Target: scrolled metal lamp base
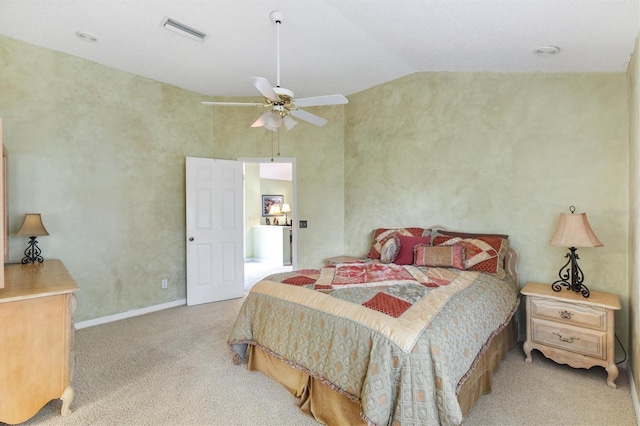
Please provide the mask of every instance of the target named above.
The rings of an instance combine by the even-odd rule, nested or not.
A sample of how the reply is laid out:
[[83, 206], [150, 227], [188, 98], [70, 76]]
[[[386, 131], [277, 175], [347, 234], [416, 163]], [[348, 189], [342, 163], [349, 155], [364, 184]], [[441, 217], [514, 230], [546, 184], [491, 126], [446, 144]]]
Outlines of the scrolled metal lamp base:
[[31, 236], [27, 248], [24, 252], [25, 256], [21, 262], [22, 264], [35, 263], [43, 263], [44, 259], [41, 255], [41, 251], [37, 245], [36, 236]]
[[[589, 290], [584, 283], [584, 274], [576, 262], [579, 258], [576, 253], [577, 247], [569, 247], [570, 253], [565, 254], [565, 258], [569, 258], [566, 264], [561, 267], [558, 273], [560, 279], [556, 281], [552, 284], [552, 289], [557, 292], [558, 292], [564, 287], [574, 292], [581, 293], [583, 297], [587, 298], [591, 295]], [[563, 270], [565, 271], [563, 275]]]

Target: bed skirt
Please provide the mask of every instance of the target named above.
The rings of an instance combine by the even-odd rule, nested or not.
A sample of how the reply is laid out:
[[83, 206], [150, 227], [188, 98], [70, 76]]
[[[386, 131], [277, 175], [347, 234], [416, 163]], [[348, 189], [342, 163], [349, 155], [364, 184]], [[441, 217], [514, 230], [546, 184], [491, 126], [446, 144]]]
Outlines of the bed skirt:
[[[359, 403], [350, 399], [319, 380], [273, 356], [254, 345], [249, 345], [248, 369], [252, 371], [259, 371], [281, 384], [293, 395], [299, 400], [299, 407], [306, 414], [311, 416], [321, 423], [328, 425], [366, 425], [366, 421], [360, 417], [361, 408]], [[465, 417], [469, 414], [478, 399], [484, 394], [491, 392], [491, 380], [492, 374], [499, 366], [501, 361], [515, 344], [517, 340], [517, 326], [514, 315], [509, 323], [493, 338], [479, 358], [461, 386], [457, 396], [462, 412]]]

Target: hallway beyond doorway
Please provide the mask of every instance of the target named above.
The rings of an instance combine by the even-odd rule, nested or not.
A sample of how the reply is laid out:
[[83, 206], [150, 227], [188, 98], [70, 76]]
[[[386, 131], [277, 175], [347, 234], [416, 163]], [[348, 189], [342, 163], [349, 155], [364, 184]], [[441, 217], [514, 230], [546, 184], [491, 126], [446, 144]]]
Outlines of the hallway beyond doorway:
[[244, 263], [245, 277], [245, 292], [249, 292], [250, 288], [263, 278], [269, 275], [282, 272], [289, 272], [293, 269], [291, 265], [285, 266], [267, 262], [254, 262], [248, 261]]

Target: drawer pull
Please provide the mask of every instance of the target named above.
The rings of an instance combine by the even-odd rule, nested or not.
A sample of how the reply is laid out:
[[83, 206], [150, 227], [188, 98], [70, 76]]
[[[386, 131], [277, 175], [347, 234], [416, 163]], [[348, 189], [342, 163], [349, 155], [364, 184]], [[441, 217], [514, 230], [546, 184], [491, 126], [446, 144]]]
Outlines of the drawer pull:
[[553, 334], [558, 336], [560, 341], [567, 343], [573, 343], [574, 340], [580, 340], [579, 338], [575, 337], [570, 337], [564, 336], [561, 334], [557, 332], [554, 332]]
[[574, 314], [566, 310], [562, 310], [564, 311], [559, 311], [560, 317], [564, 318], [565, 319], [571, 319], [573, 315]]

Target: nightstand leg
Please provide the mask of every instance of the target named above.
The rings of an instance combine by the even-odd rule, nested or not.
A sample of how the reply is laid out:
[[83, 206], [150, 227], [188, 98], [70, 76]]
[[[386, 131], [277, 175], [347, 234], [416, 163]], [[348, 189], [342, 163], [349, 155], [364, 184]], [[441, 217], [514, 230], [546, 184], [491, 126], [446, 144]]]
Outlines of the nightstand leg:
[[607, 365], [606, 370], [608, 373], [607, 381], [607, 385], [615, 389], [617, 388], [617, 386], [614, 382], [618, 376], [619, 372], [618, 368], [616, 364], [612, 364], [608, 366]]
[[65, 390], [60, 398], [62, 400], [61, 415], [64, 416], [71, 414], [70, 406], [75, 396], [75, 390], [69, 385]]
[[531, 354], [532, 348], [530, 343], [528, 340], [524, 342], [523, 347], [524, 352], [526, 357], [525, 362], [532, 362], [532, 359]]

